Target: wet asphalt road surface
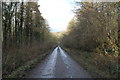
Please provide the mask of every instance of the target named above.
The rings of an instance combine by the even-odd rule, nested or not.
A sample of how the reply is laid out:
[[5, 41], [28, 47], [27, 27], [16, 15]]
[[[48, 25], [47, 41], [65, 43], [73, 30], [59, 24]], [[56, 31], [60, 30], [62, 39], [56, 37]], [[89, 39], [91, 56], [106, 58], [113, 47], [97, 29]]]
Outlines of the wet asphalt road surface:
[[91, 78], [91, 77], [88, 72], [85, 71], [87, 70], [85, 70], [77, 63], [62, 49], [60, 48], [62, 47], [57, 46], [59, 47], [56, 47], [52, 53], [53, 54], [48, 55], [46, 59], [41, 63], [36, 66], [35, 68], [28, 72], [28, 74], [24, 77], [27, 78]]

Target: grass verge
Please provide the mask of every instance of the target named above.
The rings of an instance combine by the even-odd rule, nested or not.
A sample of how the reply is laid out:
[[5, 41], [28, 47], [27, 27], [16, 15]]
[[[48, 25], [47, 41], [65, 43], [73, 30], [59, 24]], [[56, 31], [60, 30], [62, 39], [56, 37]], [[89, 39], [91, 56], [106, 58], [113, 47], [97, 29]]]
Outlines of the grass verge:
[[13, 71], [12, 73], [3, 77], [4, 78], [24, 78], [24, 77], [28, 70], [29, 70], [35, 67], [38, 62], [40, 63], [44, 58], [45, 60], [45, 57], [53, 50], [49, 50], [49, 51], [43, 54], [42, 54], [36, 58], [32, 60], [29, 61], [22, 66]]
[[91, 52], [81, 51], [82, 50], [73, 49], [65, 48], [65, 51], [77, 62], [86, 70], [90, 73], [93, 78], [118, 78], [118, 73], [116, 73], [118, 69], [116, 69], [116, 72], [114, 72], [115, 70], [111, 67], [115, 67], [118, 66], [117, 67], [120, 65], [117, 65], [117, 61], [118, 60], [112, 57], [102, 55]]

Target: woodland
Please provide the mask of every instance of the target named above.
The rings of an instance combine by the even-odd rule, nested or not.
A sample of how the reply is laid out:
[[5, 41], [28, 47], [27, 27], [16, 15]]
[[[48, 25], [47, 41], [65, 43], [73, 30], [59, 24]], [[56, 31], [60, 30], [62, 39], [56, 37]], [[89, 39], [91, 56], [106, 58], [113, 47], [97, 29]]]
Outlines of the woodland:
[[[118, 62], [119, 57], [120, 43], [119, 39], [120, 31], [119, 29], [120, 25], [120, 2], [99, 2], [95, 3], [81, 2], [76, 2], [75, 5], [75, 9], [72, 11], [76, 14], [75, 15], [69, 23], [66, 31], [60, 32], [59, 39], [57, 33], [55, 36], [50, 30], [49, 25], [46, 19], [43, 18], [42, 14], [39, 9], [40, 5], [38, 5], [38, 2], [2, 2], [2, 27], [3, 31], [2, 52], [2, 59], [3, 75], [7, 75], [10, 74], [24, 64], [29, 61], [32, 60], [48, 51], [56, 47], [58, 42], [60, 42], [60, 46], [68, 52], [74, 58], [84, 66], [91, 71], [98, 71], [94, 73], [98, 73], [101, 77], [108, 77], [106, 78], [114, 77], [118, 77], [120, 69], [120, 66]], [[94, 70], [88, 66], [94, 67], [95, 70]], [[80, 58], [84, 60], [83, 64]]]

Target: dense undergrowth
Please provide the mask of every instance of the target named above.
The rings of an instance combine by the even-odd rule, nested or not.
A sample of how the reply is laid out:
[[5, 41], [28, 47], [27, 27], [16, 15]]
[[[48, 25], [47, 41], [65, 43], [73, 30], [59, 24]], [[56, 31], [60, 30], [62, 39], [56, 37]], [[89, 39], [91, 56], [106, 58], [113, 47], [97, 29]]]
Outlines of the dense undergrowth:
[[47, 52], [53, 48], [54, 48], [54, 45], [52, 46], [44, 44], [42, 45], [35, 44], [37, 45], [26, 46], [28, 47], [23, 47], [19, 49], [13, 48], [10, 50], [10, 49], [4, 52], [8, 53], [7, 54], [3, 54], [3, 77], [6, 76], [11, 75], [9, 76], [14, 78], [15, 77], [13, 76], [18, 77], [22, 76], [18, 74], [20, 73], [20, 74], [26, 70], [28, 68], [32, 67], [31, 65], [35, 63], [36, 63], [36, 62], [40, 56], [40, 59], [43, 59], [44, 55], [46, 55], [46, 51]]
[[46, 56], [50, 53], [52, 53], [50, 52], [54, 49], [50, 49], [52, 50], [48, 50], [47, 52], [44, 52], [44, 54], [42, 54], [33, 59], [30, 60], [26, 62], [21, 66], [20, 66], [12, 71], [10, 74], [4, 75], [3, 74], [3, 78], [24, 78], [25, 76], [28, 72], [30, 70], [35, 67], [37, 63], [39, 63], [43, 60], [44, 60]]

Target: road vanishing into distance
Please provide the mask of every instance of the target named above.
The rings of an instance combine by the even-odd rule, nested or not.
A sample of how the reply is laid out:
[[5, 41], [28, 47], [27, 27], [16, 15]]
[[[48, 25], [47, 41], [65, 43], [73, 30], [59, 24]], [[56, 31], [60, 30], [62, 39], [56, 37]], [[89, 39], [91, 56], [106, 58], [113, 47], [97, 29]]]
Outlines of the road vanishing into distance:
[[91, 77], [87, 71], [86, 73], [86, 69], [85, 71], [78, 63], [76, 63], [64, 50], [59, 46], [55, 48], [51, 54], [47, 56], [47, 57], [43, 62], [38, 64], [35, 68], [28, 72], [28, 74], [24, 77], [27, 78], [91, 78]]

